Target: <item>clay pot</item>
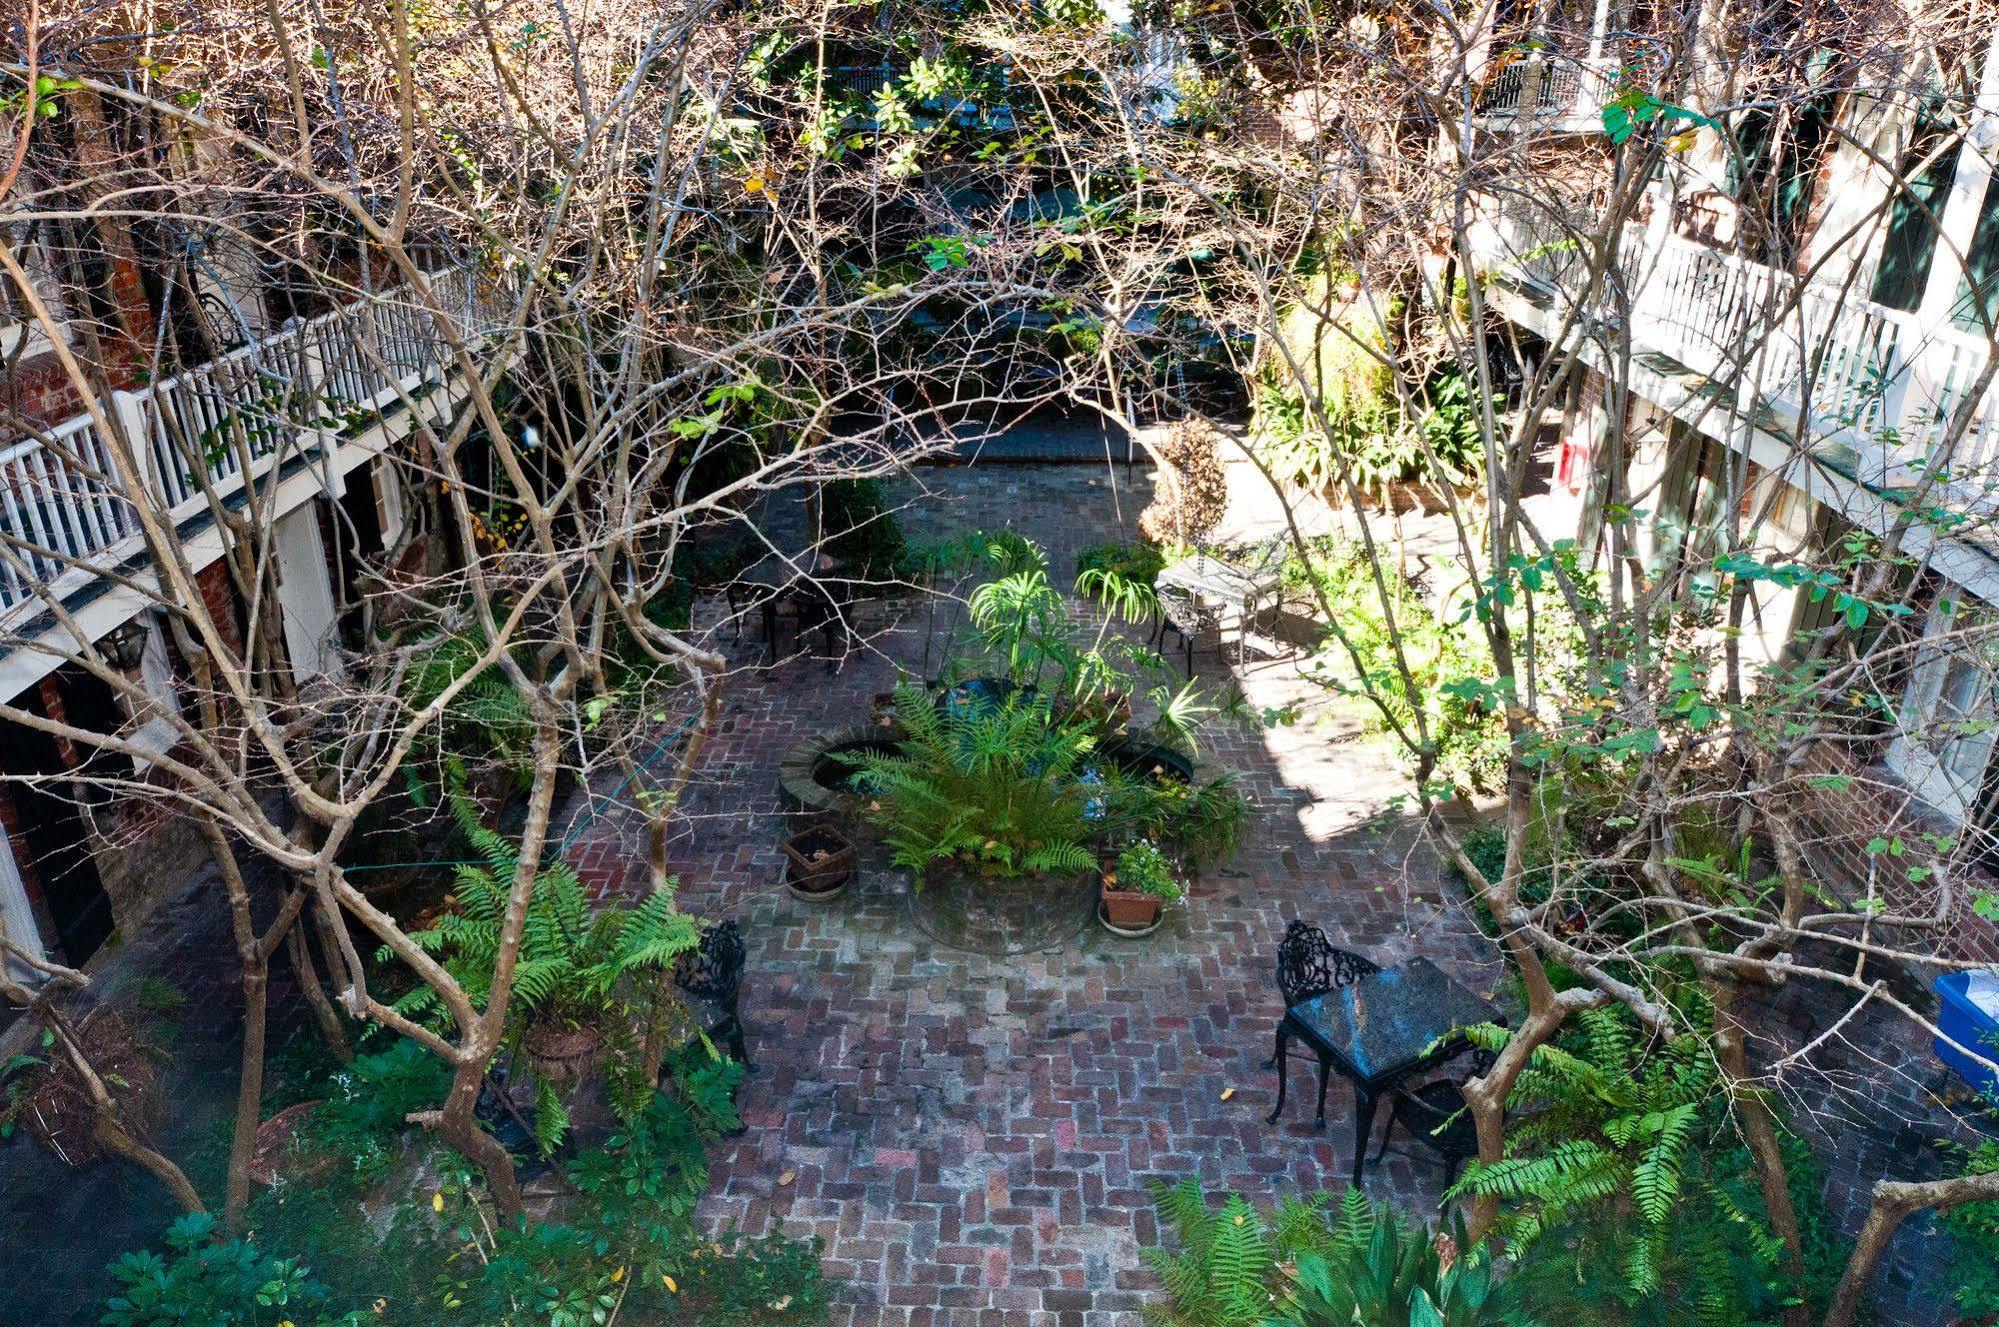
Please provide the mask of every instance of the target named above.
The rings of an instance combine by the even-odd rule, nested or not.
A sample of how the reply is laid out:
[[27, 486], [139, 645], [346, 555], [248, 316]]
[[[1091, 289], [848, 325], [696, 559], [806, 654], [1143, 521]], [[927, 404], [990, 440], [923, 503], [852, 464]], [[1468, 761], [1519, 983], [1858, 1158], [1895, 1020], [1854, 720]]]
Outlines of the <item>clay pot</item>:
[[1134, 890], [1116, 889], [1114, 872], [1106, 872], [1100, 887], [1099, 918], [1103, 925], [1115, 934], [1133, 936], [1148, 934], [1160, 925], [1163, 915], [1163, 900], [1156, 895]]
[[576, 1080], [587, 1076], [604, 1056], [604, 1048], [599, 1030], [588, 1026], [574, 1026], [557, 1019], [545, 1019], [532, 1024], [523, 1037], [522, 1051], [533, 1069], [544, 1077], [556, 1081]]
[[249, 1176], [254, 1183], [265, 1186], [274, 1185], [281, 1177], [317, 1184], [329, 1174], [338, 1158], [328, 1156], [300, 1157], [292, 1146], [300, 1124], [323, 1103], [315, 1100], [298, 1103], [279, 1111], [261, 1123], [257, 1129], [249, 1166]]
[[783, 841], [781, 847], [786, 859], [786, 887], [795, 897], [812, 902], [826, 901], [843, 894], [852, 879], [856, 854], [854, 844], [832, 825], [820, 824], [810, 827]]

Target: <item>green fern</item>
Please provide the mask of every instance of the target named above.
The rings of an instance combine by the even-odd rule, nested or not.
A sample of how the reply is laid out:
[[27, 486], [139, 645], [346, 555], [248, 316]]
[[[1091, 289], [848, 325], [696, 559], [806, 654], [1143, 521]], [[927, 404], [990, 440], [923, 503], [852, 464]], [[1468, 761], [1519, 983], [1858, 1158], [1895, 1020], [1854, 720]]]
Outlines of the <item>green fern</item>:
[[906, 734], [899, 754], [863, 752], [853, 757], [857, 784], [871, 797], [870, 815], [881, 825], [894, 862], [919, 874], [937, 862], [957, 860], [996, 877], [1015, 877], [1032, 873], [1080, 873], [1095, 864], [1089, 841], [1098, 832], [1090, 818], [1091, 789], [1082, 780], [1082, 763], [1095, 746], [1086, 730], [1056, 725], [1047, 702], [1038, 698], [1016, 699], [985, 712], [941, 712], [924, 690], [907, 686], [897, 693], [897, 712]]
[[[544, 861], [533, 881], [508, 999], [506, 1049], [517, 1050], [530, 1025], [546, 1019], [595, 1028], [615, 1042], [633, 1021], [622, 994], [629, 979], [663, 970], [700, 943], [696, 921], [676, 910], [669, 890], [636, 903], [615, 902], [594, 907], [578, 876], [564, 861]], [[507, 909], [521, 859], [516, 844], [484, 824], [469, 797], [455, 789], [450, 798], [454, 818], [482, 861], [457, 867], [454, 894], [457, 909], [411, 935], [412, 941], [437, 958], [479, 1011], [489, 1006]], [[538, 1083], [537, 1143], [545, 1153], [553, 1151], [567, 1130], [568, 1112], [550, 1084]], [[400, 1013], [439, 1027], [449, 1020], [445, 1007], [429, 985], [420, 985], [395, 1005]], [[516, 1069], [526, 1072], [525, 1060], [516, 1056]]]
[[[1524, 1295], [1545, 1309], [1588, 1307], [1587, 1320], [1604, 1323], [1746, 1324], [1753, 1304], [1767, 1304], [1784, 1250], [1760, 1219], [1730, 1189], [1736, 1168], [1715, 1163], [1714, 1148], [1727, 1137], [1728, 1100], [1699, 1030], [1700, 1009], [1688, 1015], [1694, 1029], [1672, 1040], [1648, 1039], [1631, 1015], [1614, 1007], [1579, 1013], [1559, 1043], [1538, 1047], [1516, 1081], [1509, 1103], [1507, 1155], [1495, 1163], [1470, 1165], [1452, 1192], [1499, 1199], [1502, 1233]], [[1489, 1027], [1470, 1030], [1473, 1042], [1492, 1050], [1505, 1045], [1505, 1030]]]

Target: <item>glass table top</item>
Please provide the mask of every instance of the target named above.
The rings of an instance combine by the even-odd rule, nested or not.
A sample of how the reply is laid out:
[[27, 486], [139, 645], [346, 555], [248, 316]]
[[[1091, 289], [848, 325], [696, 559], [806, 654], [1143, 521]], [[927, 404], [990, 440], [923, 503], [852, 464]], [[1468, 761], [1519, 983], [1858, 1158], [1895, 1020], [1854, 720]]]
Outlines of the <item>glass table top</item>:
[[1346, 986], [1291, 1006], [1288, 1015], [1306, 1039], [1342, 1062], [1349, 1072], [1377, 1084], [1419, 1065], [1440, 1040], [1457, 1028], [1503, 1020], [1497, 1008], [1465, 988], [1425, 958], [1420, 958], [1362, 977]]

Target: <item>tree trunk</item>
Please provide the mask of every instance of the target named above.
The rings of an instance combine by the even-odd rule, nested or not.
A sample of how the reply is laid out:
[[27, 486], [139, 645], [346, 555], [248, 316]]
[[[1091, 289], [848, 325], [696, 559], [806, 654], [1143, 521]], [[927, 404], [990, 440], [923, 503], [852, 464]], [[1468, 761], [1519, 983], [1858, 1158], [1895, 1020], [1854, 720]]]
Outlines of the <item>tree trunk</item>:
[[[1565, 1020], [1568, 1009], [1558, 1001], [1530, 1015], [1520, 1029], [1514, 1033], [1487, 1073], [1466, 1083], [1462, 1090], [1477, 1131], [1480, 1164], [1488, 1166], [1503, 1160], [1505, 1153], [1504, 1123], [1506, 1102], [1521, 1071], [1527, 1066], [1533, 1051], [1553, 1037]], [[1478, 1193], [1474, 1199], [1468, 1234], [1474, 1245], [1484, 1239], [1497, 1222], [1498, 1196]]]
[[1718, 977], [1707, 982], [1709, 1000], [1716, 1018], [1716, 1059], [1737, 1111], [1773, 1233], [1783, 1242], [1784, 1270], [1798, 1299], [1784, 1310], [1784, 1327], [1810, 1327], [1810, 1306], [1801, 1298], [1806, 1274], [1800, 1230], [1789, 1187], [1788, 1169], [1783, 1159], [1778, 1122], [1763, 1091], [1747, 1083], [1745, 1032], [1732, 1013], [1737, 993], [1734, 982]]
[[443, 1109], [436, 1114], [432, 1127], [443, 1140], [480, 1169], [501, 1219], [511, 1224], [525, 1213], [512, 1156], [498, 1140], [480, 1128], [474, 1112], [485, 1075], [486, 1055], [467, 1056], [455, 1069], [453, 1083]]
[[245, 1002], [241, 1064], [235, 1117], [227, 1171], [225, 1205], [225, 1227], [232, 1232], [240, 1231], [250, 1192], [250, 1168], [261, 1118], [261, 1108], [267, 1021], [268, 962], [260, 956], [244, 964], [242, 982]]
[[1831, 1302], [1823, 1327], [1852, 1327], [1862, 1293], [1884, 1251], [1900, 1223], [1915, 1212], [1927, 1209], [1946, 1210], [1971, 1202], [1999, 1200], [1999, 1172], [1919, 1183], [1885, 1180], [1874, 1183], [1872, 1204]]
[[344, 1025], [324, 990], [304, 927], [295, 925], [287, 936], [288, 955], [302, 992], [331, 1054], [343, 1065], [353, 1062], [354, 1053]]

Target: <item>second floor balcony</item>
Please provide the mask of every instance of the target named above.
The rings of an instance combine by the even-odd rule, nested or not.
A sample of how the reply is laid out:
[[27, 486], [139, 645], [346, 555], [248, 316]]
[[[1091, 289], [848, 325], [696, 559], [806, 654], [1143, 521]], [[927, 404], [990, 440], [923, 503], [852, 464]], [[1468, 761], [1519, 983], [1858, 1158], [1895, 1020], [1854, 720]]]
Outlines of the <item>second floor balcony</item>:
[[[452, 349], [431, 310], [444, 312], [467, 343], [498, 325], [498, 309], [482, 280], [462, 268], [428, 274], [428, 304], [407, 287], [376, 294], [309, 320], [295, 320], [267, 338], [134, 391], [113, 391], [96, 399], [96, 408], [32, 433], [0, 449], [0, 614], [33, 613], [32, 605], [75, 592], [104, 572], [143, 556], [138, 502], [171, 526], [184, 528], [211, 515], [214, 506], [245, 502], [251, 484], [275, 468], [314, 462], [437, 389], [454, 373]], [[121, 464], [117, 435], [130, 442]]]
[[1999, 393], [1992, 390], [1990, 339], [1933, 312], [1901, 310], [1868, 298], [1848, 267], [1844, 277], [1803, 277], [1675, 232], [1662, 222], [1627, 229], [1610, 244], [1587, 228], [1571, 229], [1540, 211], [1488, 201], [1473, 234], [1473, 248], [1503, 311], [1545, 338], [1577, 347], [1596, 368], [1616, 374], [1627, 349], [1632, 365], [1676, 386], [1690, 400], [1693, 425], [1733, 446], [1753, 431], [1801, 450], [1866, 490], [1895, 502], [1921, 501], [1926, 509], [1985, 515], [1999, 509]]

